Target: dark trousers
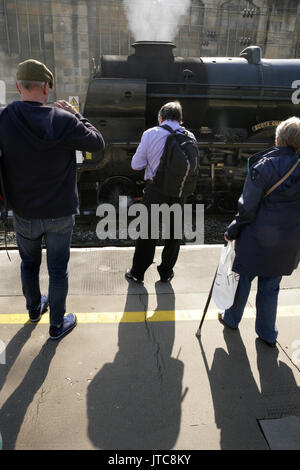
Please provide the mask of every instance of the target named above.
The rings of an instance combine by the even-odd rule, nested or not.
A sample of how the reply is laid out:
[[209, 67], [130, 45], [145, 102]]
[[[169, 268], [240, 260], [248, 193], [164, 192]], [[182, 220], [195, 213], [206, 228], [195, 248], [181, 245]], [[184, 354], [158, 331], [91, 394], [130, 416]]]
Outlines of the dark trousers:
[[54, 219], [40, 219], [28, 220], [22, 218], [14, 214], [14, 223], [20, 256], [22, 260], [21, 265], [21, 276], [23, 293], [26, 299], [26, 307], [29, 312], [36, 310], [40, 306], [41, 296], [39, 279], [39, 275], [42, 256], [42, 241], [45, 240], [46, 248], [47, 262], [49, 277], [49, 290], [48, 297], [50, 309], [50, 324], [56, 326], [61, 324], [66, 310], [66, 300], [68, 289], [68, 269], [67, 269], [70, 253], [70, 247], [74, 223], [74, 217], [70, 216]]
[[182, 237], [177, 239], [179, 231], [174, 228], [180, 226], [182, 232], [183, 222], [183, 209], [184, 199], [166, 196], [160, 193], [149, 184], [146, 188], [142, 202], [146, 207], [148, 211], [148, 235], [147, 239], [140, 238], [136, 240], [135, 251], [131, 271], [132, 275], [143, 281], [145, 272], [153, 262], [156, 246], [158, 241], [158, 237], [152, 235], [151, 230], [153, 223], [151, 216], [151, 207], [153, 204], [157, 205], [166, 204], [168, 208], [174, 204], [180, 205], [180, 217], [177, 213], [170, 212], [170, 231], [164, 239], [164, 247], [162, 252], [161, 263], [157, 268], [161, 278], [168, 278], [172, 273], [178, 257]]

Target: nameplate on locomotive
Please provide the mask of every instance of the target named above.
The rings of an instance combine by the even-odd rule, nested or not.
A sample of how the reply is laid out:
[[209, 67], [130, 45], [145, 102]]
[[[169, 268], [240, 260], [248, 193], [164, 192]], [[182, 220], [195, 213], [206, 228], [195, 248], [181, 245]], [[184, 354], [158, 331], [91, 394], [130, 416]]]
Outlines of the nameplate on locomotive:
[[266, 122], [259, 123], [255, 125], [251, 128], [253, 132], [256, 132], [267, 127], [277, 127], [280, 123], [282, 121], [264, 121]]

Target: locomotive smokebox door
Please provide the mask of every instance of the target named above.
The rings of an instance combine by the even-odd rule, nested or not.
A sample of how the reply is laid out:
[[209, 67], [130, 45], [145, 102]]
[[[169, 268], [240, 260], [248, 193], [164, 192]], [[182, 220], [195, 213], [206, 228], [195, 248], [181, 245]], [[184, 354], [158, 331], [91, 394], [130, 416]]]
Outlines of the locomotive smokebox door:
[[91, 81], [89, 86], [85, 106], [84, 113], [101, 132], [106, 143], [130, 143], [139, 141], [145, 128], [146, 98], [146, 87], [147, 81], [143, 79], [96, 78]]

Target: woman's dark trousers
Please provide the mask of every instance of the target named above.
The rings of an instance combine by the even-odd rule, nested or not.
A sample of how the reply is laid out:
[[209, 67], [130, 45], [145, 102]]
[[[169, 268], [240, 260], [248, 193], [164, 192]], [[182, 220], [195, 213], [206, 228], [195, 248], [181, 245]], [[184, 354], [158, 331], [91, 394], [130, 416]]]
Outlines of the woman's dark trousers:
[[[282, 277], [264, 277], [258, 276], [256, 300], [256, 315], [255, 330], [259, 337], [271, 343], [275, 343], [278, 333], [276, 325], [276, 318], [279, 289]], [[223, 319], [226, 324], [233, 328], [237, 328], [240, 321], [241, 321], [251, 288], [251, 284], [255, 276], [251, 276], [241, 275], [236, 293], [234, 303], [230, 308], [225, 311]]]

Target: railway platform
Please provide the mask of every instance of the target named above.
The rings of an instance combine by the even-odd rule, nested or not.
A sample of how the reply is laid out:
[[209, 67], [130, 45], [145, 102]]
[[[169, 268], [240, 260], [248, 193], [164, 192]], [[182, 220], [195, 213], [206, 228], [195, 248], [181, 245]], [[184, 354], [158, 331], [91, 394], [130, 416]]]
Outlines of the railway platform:
[[[217, 320], [217, 310], [212, 300], [199, 339], [195, 336], [220, 255], [221, 245], [182, 246], [172, 283], [160, 283], [156, 267], [162, 249], [157, 247], [155, 262], [146, 274], [144, 285], [137, 285], [126, 280], [123, 273], [131, 263], [133, 248], [106, 248], [72, 249], [69, 267], [69, 292], [66, 311], [77, 313], [78, 325], [71, 333], [59, 341], [48, 340], [49, 317], [45, 313], [38, 325], [28, 321], [19, 275], [20, 259], [17, 251], [10, 251], [11, 263], [4, 250], [0, 252], [0, 430], [3, 449], [38, 450], [55, 449], [90, 450], [94, 449], [117, 450], [150, 450], [300, 449], [300, 269], [283, 279], [280, 293], [277, 324], [279, 332], [277, 348], [270, 348], [257, 339], [254, 329], [255, 313], [255, 282], [240, 328], [234, 331], [223, 327]], [[47, 293], [47, 270], [44, 256], [41, 272], [41, 292]]]

